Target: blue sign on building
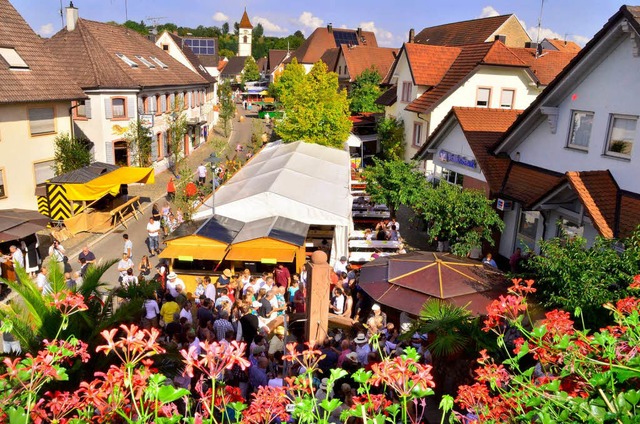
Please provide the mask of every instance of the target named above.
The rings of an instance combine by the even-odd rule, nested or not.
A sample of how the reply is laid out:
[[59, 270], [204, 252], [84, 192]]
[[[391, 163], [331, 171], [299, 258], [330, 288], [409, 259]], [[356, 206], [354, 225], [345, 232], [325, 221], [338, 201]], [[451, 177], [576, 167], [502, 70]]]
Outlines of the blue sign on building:
[[446, 162], [453, 163], [475, 169], [477, 166], [476, 160], [471, 158], [465, 157], [461, 155], [455, 154], [441, 149], [438, 154], [438, 157], [441, 162]]

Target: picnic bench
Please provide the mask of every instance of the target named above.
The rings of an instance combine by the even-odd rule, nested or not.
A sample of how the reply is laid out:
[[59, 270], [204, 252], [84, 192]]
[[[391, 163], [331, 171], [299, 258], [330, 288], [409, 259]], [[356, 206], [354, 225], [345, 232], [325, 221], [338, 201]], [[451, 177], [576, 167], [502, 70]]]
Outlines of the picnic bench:
[[124, 203], [116, 207], [109, 212], [111, 219], [111, 223], [113, 227], [117, 226], [118, 224], [122, 224], [125, 228], [129, 228], [126, 224], [126, 218], [128, 214], [132, 214], [137, 221], [138, 219], [138, 214], [142, 215], [141, 207], [140, 202], [140, 196], [135, 196]]

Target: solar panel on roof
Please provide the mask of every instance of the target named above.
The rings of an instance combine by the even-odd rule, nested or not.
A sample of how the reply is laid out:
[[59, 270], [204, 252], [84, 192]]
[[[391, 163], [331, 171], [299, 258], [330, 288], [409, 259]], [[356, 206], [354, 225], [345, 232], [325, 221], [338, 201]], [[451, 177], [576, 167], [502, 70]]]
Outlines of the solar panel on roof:
[[215, 55], [215, 39], [198, 39], [184, 38], [184, 44], [190, 47], [193, 52], [197, 55]]
[[339, 47], [343, 44], [350, 45], [358, 45], [359, 43], [356, 32], [333, 30], [334, 39], [336, 43], [336, 47]]

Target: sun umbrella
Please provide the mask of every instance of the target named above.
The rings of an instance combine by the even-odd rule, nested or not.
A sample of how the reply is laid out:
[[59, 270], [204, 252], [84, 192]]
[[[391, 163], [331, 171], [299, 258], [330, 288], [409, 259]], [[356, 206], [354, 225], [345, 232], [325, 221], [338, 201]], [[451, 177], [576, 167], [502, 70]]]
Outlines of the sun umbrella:
[[465, 306], [476, 315], [486, 313], [486, 306], [500, 294], [505, 294], [506, 278], [500, 271], [477, 262], [447, 254], [432, 252], [413, 252], [407, 254], [381, 257], [364, 265], [361, 269], [359, 285], [377, 302], [414, 315], [418, 315], [425, 301], [431, 298], [438, 298], [460, 306]]
[[0, 211], [0, 242], [4, 242], [24, 238], [45, 228], [49, 222], [49, 218], [35, 211], [20, 209], [8, 209]]

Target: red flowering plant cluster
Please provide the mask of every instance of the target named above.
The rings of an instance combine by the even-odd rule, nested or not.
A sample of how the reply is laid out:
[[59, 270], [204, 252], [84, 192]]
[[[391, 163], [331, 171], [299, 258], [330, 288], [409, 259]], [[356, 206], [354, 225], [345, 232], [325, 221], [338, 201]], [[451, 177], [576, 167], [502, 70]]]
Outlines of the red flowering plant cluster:
[[[484, 331], [496, 332], [499, 344], [509, 358], [498, 364], [483, 351], [478, 361], [480, 367], [475, 369], [475, 384], [460, 386], [455, 400], [461, 412], [456, 412], [457, 421], [464, 422], [607, 422], [636, 423], [640, 410], [640, 299], [629, 297], [603, 306], [611, 311], [615, 324], [594, 332], [576, 329], [570, 313], [560, 310], [547, 311], [545, 318], [531, 326], [524, 324], [530, 320], [526, 295], [535, 291], [532, 281], [513, 280], [514, 284], [507, 296], [502, 296], [489, 305]], [[640, 289], [640, 277], [636, 277], [629, 289]], [[582, 317], [579, 309], [574, 312], [576, 317]], [[515, 333], [519, 336], [511, 340], [507, 338]]]

